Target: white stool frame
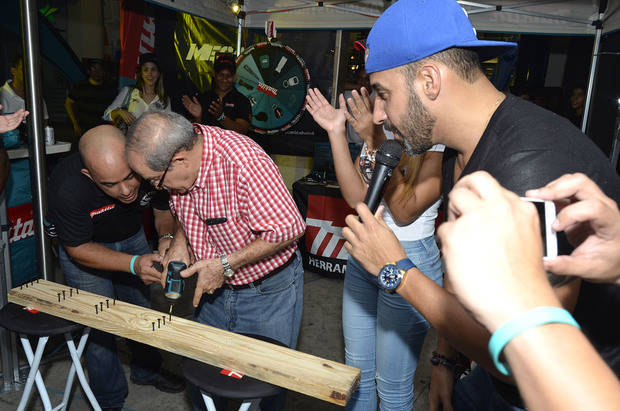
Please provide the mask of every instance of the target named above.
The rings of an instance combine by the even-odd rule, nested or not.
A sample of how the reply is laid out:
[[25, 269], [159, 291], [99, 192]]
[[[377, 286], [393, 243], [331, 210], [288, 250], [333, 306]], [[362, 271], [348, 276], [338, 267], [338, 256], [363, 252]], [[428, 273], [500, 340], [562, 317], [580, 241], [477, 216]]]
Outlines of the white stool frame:
[[[255, 411], [259, 410], [259, 404], [262, 398], [255, 399], [249, 399], [243, 400], [243, 402], [239, 408], [239, 411]], [[204, 391], [201, 391], [202, 396], [208, 411], [217, 411], [214, 403], [210, 395]]]
[[39, 338], [37, 345], [36, 352], [33, 353], [27, 334], [20, 334], [20, 338], [27, 358], [30, 365], [30, 371], [28, 375], [24, 389], [17, 411], [23, 411], [26, 407], [31, 395], [32, 387], [35, 382], [43, 403], [45, 411], [65, 411], [68, 403], [76, 372], [77, 373], [80, 384], [90, 403], [95, 411], [102, 411], [88, 383], [80, 360], [90, 332], [90, 327], [85, 327], [78, 345], [77, 350], [71, 333], [65, 333], [64, 335], [69, 351], [72, 360], [72, 364], [68, 374], [62, 402], [53, 409], [45, 386], [39, 370], [39, 367], [45, 346], [50, 336], [43, 336]]

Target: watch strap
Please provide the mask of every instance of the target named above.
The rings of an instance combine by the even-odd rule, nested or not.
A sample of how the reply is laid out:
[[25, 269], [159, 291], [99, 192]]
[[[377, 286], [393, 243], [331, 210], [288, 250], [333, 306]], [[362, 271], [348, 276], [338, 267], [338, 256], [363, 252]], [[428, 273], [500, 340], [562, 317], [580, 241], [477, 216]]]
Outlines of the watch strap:
[[223, 254], [219, 256], [223, 267], [225, 271], [228, 270], [232, 270], [232, 268], [230, 264], [227, 259], [227, 255]]
[[412, 268], [417, 268], [417, 267], [409, 258], [405, 258], [396, 262], [395, 265], [400, 269], [405, 271], [405, 272], [411, 269]]

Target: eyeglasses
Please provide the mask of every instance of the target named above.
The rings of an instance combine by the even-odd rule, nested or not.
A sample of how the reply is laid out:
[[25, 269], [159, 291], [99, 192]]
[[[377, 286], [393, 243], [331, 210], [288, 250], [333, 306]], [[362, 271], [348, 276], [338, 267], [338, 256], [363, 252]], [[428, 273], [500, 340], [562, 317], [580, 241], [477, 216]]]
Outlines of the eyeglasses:
[[168, 163], [167, 167], [166, 168], [163, 173], [159, 179], [159, 181], [156, 187], [154, 187], [158, 190], [161, 190], [163, 187], [163, 183], [167, 173], [171, 165], [174, 155], [173, 156]]

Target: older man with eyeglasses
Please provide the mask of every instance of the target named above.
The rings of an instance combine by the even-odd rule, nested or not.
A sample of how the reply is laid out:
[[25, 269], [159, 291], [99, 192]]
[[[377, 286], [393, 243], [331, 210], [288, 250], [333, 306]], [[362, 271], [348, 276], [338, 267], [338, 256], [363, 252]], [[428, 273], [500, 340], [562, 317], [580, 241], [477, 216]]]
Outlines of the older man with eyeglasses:
[[[193, 125], [181, 115], [160, 111], [145, 113], [130, 129], [127, 136], [127, 158], [132, 169], [157, 186], [166, 188], [171, 194], [171, 209], [179, 221], [169, 251], [164, 260], [183, 260], [190, 267], [181, 273], [182, 278], [198, 274], [194, 301], [197, 321], [233, 332], [262, 335], [279, 341], [293, 349], [296, 345], [301, 319], [303, 292], [303, 269], [296, 242], [304, 232], [305, 224], [274, 162], [254, 141], [236, 132], [197, 124]], [[183, 249], [188, 239], [195, 256], [195, 263], [190, 266], [191, 261]], [[262, 409], [279, 409], [280, 405]]]

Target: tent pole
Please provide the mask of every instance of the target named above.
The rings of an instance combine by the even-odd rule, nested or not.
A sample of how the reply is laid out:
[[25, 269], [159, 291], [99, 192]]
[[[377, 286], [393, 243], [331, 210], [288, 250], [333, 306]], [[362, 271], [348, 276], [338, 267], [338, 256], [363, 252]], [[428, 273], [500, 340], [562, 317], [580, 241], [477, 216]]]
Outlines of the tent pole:
[[601, 1], [601, 6], [599, 9], [598, 21], [594, 22], [596, 26], [596, 32], [589, 77], [587, 89], [587, 95], [584, 110], [581, 128], [582, 133], [586, 133], [589, 117], [595, 82], [596, 73], [598, 64], [598, 57], [600, 46], [600, 42], [603, 28], [602, 23], [606, 6], [606, 1]]
[[241, 49], [242, 29], [242, 20], [240, 19], [238, 19], [238, 25], [237, 40], [236, 55], [237, 57], [240, 55]]
[[41, 82], [39, 36], [38, 23], [38, 9], [35, 0], [22, 0], [21, 4], [22, 22], [22, 40], [24, 61], [26, 106], [30, 112], [28, 119], [30, 165], [33, 196], [33, 209], [35, 229], [35, 239], [40, 273], [43, 279], [52, 280], [53, 267], [51, 263], [49, 241], [45, 234], [44, 227], [44, 219], [46, 211], [46, 177], [45, 146], [43, 130], [43, 110], [41, 94]]
[[342, 30], [337, 30], [336, 35], [334, 51], [334, 55], [333, 76], [332, 82], [331, 105], [336, 108], [337, 97], [339, 76], [340, 64], [341, 48], [342, 42]]
[[237, 38], [236, 57], [240, 57], [239, 56], [241, 52], [242, 34], [243, 26], [245, 23], [246, 14], [245, 9], [245, 1], [243, 0], [239, 0], [240, 12], [238, 16], [238, 27]]

